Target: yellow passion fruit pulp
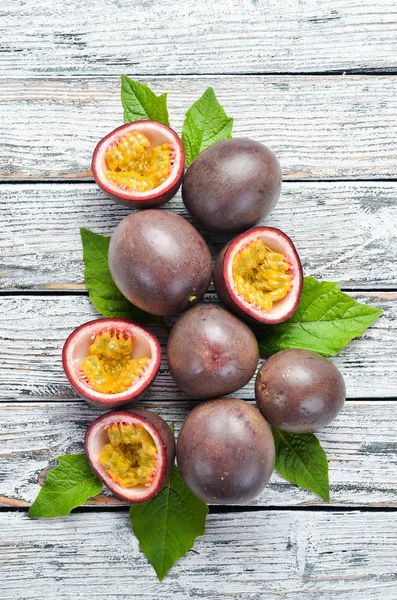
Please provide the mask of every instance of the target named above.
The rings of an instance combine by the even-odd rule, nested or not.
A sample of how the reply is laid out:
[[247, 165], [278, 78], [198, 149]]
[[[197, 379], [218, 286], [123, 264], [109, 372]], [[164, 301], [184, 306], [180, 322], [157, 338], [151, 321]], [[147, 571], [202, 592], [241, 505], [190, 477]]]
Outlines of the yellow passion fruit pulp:
[[82, 364], [82, 371], [84, 376], [93, 389], [98, 392], [105, 394], [115, 394], [123, 392], [129, 388], [134, 381], [142, 375], [145, 368], [150, 358], [143, 356], [136, 358], [132, 358], [133, 341], [130, 336], [117, 332], [104, 331], [96, 334], [94, 339]]
[[291, 276], [288, 272], [290, 267], [283, 254], [271, 250], [261, 238], [249, 243], [243, 248], [237, 252], [233, 260], [232, 273], [237, 292], [242, 295], [247, 302], [256, 306], [267, 312], [271, 310], [275, 302], [284, 298], [291, 289]]
[[123, 487], [128, 488], [140, 485], [150, 485], [156, 472], [157, 462], [157, 450], [153, 439], [149, 433], [140, 425], [125, 424], [113, 424], [106, 430], [109, 441], [103, 447], [99, 458], [99, 462], [112, 479], [114, 481]]
[[108, 169], [105, 174], [106, 178], [122, 188], [139, 192], [145, 192], [156, 188], [166, 180], [170, 173], [172, 162], [172, 150], [168, 142], [152, 147], [148, 138], [142, 133], [138, 131], [133, 131], [125, 136], [114, 146], [106, 152], [105, 158]]

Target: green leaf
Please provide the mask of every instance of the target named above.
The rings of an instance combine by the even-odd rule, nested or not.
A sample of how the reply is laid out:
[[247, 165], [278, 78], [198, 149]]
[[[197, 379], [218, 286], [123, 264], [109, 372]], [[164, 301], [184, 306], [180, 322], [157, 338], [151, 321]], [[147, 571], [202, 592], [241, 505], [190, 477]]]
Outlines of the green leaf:
[[68, 515], [71, 510], [85, 503], [88, 498], [96, 496], [102, 490], [102, 483], [94, 473], [88, 463], [85, 454], [71, 454], [58, 457], [58, 466], [48, 472], [45, 483], [28, 512], [29, 518], [50, 518]]
[[124, 123], [134, 122], [140, 120], [152, 120], [169, 125], [167, 105], [167, 94], [156, 96], [149, 87], [129, 78], [125, 75], [121, 75], [121, 98], [124, 111]]
[[83, 257], [85, 268], [84, 276], [90, 299], [97, 310], [106, 317], [124, 318], [128, 318], [138, 322], [144, 324], [156, 321], [160, 323], [161, 319], [152, 316], [131, 304], [121, 293], [116, 286], [111, 276], [108, 265], [108, 251], [110, 239], [102, 235], [94, 233], [84, 228], [80, 229], [83, 248]]
[[204, 93], [187, 111], [182, 133], [182, 141], [184, 146], [186, 158], [186, 164], [189, 165], [200, 152], [217, 142], [231, 137], [233, 122], [233, 118], [228, 117], [223, 108], [218, 102], [213, 89], [210, 86]]
[[358, 302], [346, 294], [342, 293], [338, 284], [331, 282], [319, 282], [312, 277], [305, 277], [304, 281], [302, 297], [297, 309], [293, 316], [284, 322], [276, 325], [261, 327], [255, 330], [258, 340], [261, 352], [266, 355], [270, 355], [281, 350], [292, 347], [309, 349], [325, 356], [330, 355], [334, 356], [350, 341], [355, 337], [359, 336], [382, 315], [382, 310]]
[[272, 429], [276, 450], [276, 457], [275, 468], [279, 475], [290, 482], [315, 493], [327, 502], [329, 502], [329, 486], [327, 457], [317, 438], [313, 433], [296, 434], [285, 432], [274, 428]]
[[132, 505], [130, 511], [130, 518], [133, 530], [139, 541], [141, 549], [146, 555], [156, 572], [159, 579], [162, 580], [175, 561], [182, 557], [193, 545], [196, 537], [204, 534], [206, 517], [208, 510], [207, 505], [201, 500], [195, 497], [187, 488], [181, 476], [178, 468], [174, 465], [171, 477], [165, 488], [151, 500], [145, 503]]

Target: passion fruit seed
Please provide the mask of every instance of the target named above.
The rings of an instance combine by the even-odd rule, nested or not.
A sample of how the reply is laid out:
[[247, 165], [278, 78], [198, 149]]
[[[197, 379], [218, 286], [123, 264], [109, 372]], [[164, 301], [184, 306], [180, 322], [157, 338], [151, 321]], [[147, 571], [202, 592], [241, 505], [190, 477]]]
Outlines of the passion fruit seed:
[[232, 269], [234, 283], [238, 293], [242, 295], [247, 302], [256, 306], [267, 312], [271, 311], [273, 303], [284, 298], [292, 288], [291, 276], [288, 272], [290, 268], [290, 264], [285, 259], [284, 255], [273, 251], [261, 239], [249, 243], [243, 248], [237, 252], [233, 260]]
[[156, 472], [157, 464], [157, 449], [152, 437], [141, 425], [113, 424], [106, 429], [109, 441], [103, 447], [99, 459], [101, 465], [114, 481], [123, 487], [128, 488], [140, 485], [149, 486], [152, 482]]
[[140, 192], [145, 192], [156, 188], [166, 180], [170, 173], [173, 155], [170, 144], [167, 142], [152, 148], [149, 139], [139, 131], [132, 131], [123, 138], [104, 155], [108, 169], [105, 175], [108, 180], [116, 183], [119, 187]]
[[136, 358], [132, 358], [132, 351], [133, 345], [131, 337], [120, 332], [111, 331], [105, 331], [97, 334], [92, 344], [89, 346], [88, 353], [83, 362], [81, 368], [84, 376], [95, 391], [105, 394], [115, 394], [123, 392], [128, 389], [135, 380], [142, 376], [144, 370], [148, 363], [149, 358], [144, 356]]

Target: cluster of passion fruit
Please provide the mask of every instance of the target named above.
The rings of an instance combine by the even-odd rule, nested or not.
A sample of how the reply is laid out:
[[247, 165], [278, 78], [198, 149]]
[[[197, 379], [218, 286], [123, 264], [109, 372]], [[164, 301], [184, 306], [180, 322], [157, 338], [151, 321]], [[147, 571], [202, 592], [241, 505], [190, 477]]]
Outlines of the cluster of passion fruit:
[[[259, 350], [255, 335], [246, 323], [280, 324], [294, 313], [301, 295], [303, 278], [300, 259], [290, 238], [278, 229], [256, 225], [277, 203], [281, 185], [281, 170], [275, 155], [265, 146], [249, 139], [227, 139], [203, 151], [186, 170], [181, 196], [188, 211], [203, 230], [219, 233], [240, 233], [219, 253], [213, 272], [211, 256], [204, 239], [190, 223], [178, 215], [155, 209], [175, 194], [183, 180], [184, 150], [178, 135], [167, 126], [147, 120], [122, 126], [103, 139], [94, 152], [92, 167], [97, 184], [114, 199], [132, 208], [152, 208], [129, 215], [117, 226], [111, 238], [108, 258], [111, 275], [122, 294], [136, 306], [156, 316], [181, 316], [172, 329], [167, 346], [168, 366], [177, 385], [193, 398], [207, 400], [196, 407], [186, 418], [178, 436], [177, 459], [183, 478], [193, 493], [209, 503], [235, 503], [251, 501], [266, 485], [274, 468], [275, 448], [269, 424], [289, 432], [309, 432], [328, 424], [341, 411], [345, 398], [345, 386], [341, 374], [331, 362], [313, 352], [296, 348], [279, 352], [263, 362], [256, 379], [255, 393], [258, 410], [240, 399], [218, 398], [235, 392], [250, 381], [258, 366]], [[67, 376], [78, 393], [94, 406], [104, 409], [125, 407], [138, 399], [156, 377], [160, 365], [161, 351], [157, 337], [149, 330], [125, 319], [101, 319], [84, 324], [70, 335], [63, 349], [63, 363]], [[175, 456], [174, 436], [168, 425], [157, 414], [139, 409], [111, 411], [96, 419], [88, 429], [85, 444], [87, 456], [92, 468], [114, 494], [131, 502], [143, 502], [154, 496], [167, 482]], [[232, 314], [217, 304], [196, 304], [208, 288], [212, 275], [218, 296]]]

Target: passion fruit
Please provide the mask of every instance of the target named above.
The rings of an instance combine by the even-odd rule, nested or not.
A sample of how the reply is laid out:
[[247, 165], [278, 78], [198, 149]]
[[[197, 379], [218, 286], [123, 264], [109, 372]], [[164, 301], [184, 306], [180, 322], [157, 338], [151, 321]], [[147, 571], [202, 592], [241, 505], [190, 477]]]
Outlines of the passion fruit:
[[275, 451], [272, 433], [264, 418], [253, 406], [239, 399], [217, 399], [202, 403], [193, 409], [185, 420], [179, 434], [177, 444], [177, 460], [182, 476], [192, 493], [208, 503], [231, 504], [250, 502], [262, 491], [269, 480], [274, 467]]
[[312, 351], [292, 348], [278, 352], [266, 360], [258, 373], [255, 388], [255, 396], [258, 407], [265, 419], [278, 429], [294, 433], [312, 432], [327, 425], [336, 418], [343, 407], [346, 395], [345, 382], [340, 372], [332, 362]]
[[103, 318], [87, 322], [73, 331], [64, 344], [62, 356], [64, 370], [71, 384], [78, 394], [95, 407], [105, 409], [126, 406], [137, 400], [153, 381], [157, 374], [160, 366], [161, 350], [159, 342], [155, 335], [144, 327], [126, 319]]
[[131, 411], [113, 411], [105, 414], [96, 419], [88, 428], [85, 438], [85, 450], [87, 458], [93, 470], [111, 492], [116, 496], [131, 503], [139, 503], [147, 501], [154, 497], [164, 486], [168, 481], [174, 461], [175, 453], [175, 447], [174, 436], [168, 424], [157, 414], [141, 409], [135, 409]]
[[159, 206], [165, 203], [176, 194], [180, 186], [183, 176], [185, 157], [182, 142], [176, 133], [166, 125], [154, 121], [144, 120], [126, 124], [116, 129], [103, 138], [95, 148], [92, 161], [92, 171], [96, 182], [103, 191], [115, 201], [131, 208], [147, 208]]
[[180, 216], [161, 210], [147, 210], [127, 216], [116, 228], [111, 238], [108, 257], [109, 267], [113, 280], [123, 295], [135, 305], [152, 314], [162, 316], [175, 316], [194, 304], [206, 291], [210, 282], [212, 273], [212, 262], [209, 250], [204, 240], [191, 224]]
[[279, 323], [290, 317], [296, 310], [302, 293], [303, 276], [301, 263], [294, 245], [288, 236], [278, 229], [270, 227], [255, 227], [239, 235], [222, 250], [216, 261], [214, 271], [214, 283], [219, 299], [239, 316], [247, 320], [271, 324]]
[[211, 232], [235, 233], [253, 226], [271, 212], [278, 200], [280, 194], [282, 174], [278, 160], [271, 150], [259, 142], [244, 138], [232, 138], [216, 143], [199, 154], [186, 171], [182, 189], [182, 198], [188, 211], [202, 228]]
[[249, 327], [237, 318], [219, 306], [206, 304], [196, 306], [185, 313], [174, 326], [170, 335], [167, 348], [168, 362], [171, 373], [178, 386], [184, 391], [195, 398], [206, 399], [228, 394], [236, 391], [248, 383], [254, 374], [259, 360], [259, 349], [255, 336]]

